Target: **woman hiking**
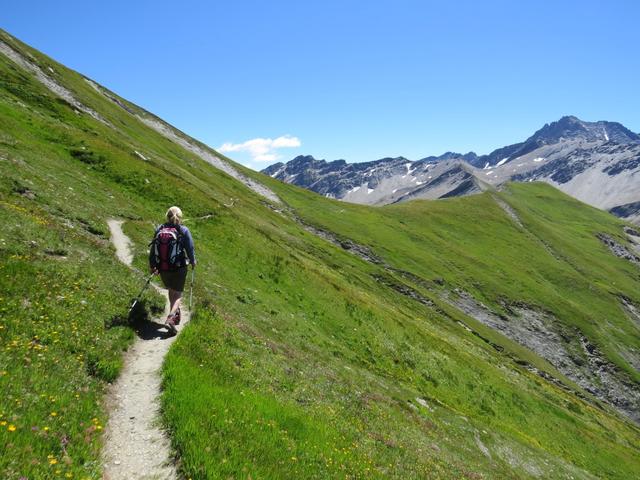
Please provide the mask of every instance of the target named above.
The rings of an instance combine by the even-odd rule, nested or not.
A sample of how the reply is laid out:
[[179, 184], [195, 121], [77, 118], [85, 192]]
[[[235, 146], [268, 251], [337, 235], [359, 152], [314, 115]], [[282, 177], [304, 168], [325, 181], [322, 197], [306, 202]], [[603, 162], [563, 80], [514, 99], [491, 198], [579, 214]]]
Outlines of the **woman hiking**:
[[162, 282], [168, 291], [170, 310], [165, 323], [169, 332], [175, 335], [177, 331], [175, 326], [179, 324], [181, 319], [180, 308], [181, 299], [186, 281], [188, 264], [195, 269], [196, 263], [193, 238], [188, 228], [182, 224], [182, 211], [178, 206], [173, 206], [166, 212], [166, 222], [157, 228], [153, 240], [150, 245], [149, 262], [151, 273], [160, 275]]

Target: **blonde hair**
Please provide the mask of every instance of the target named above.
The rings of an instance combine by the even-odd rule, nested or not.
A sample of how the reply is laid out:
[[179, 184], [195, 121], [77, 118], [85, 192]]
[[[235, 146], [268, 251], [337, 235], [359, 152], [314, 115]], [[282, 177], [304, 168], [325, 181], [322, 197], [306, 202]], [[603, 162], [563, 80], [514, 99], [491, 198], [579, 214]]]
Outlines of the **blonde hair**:
[[168, 223], [175, 224], [177, 225], [182, 224], [182, 212], [180, 208], [176, 206], [171, 206], [168, 210], [166, 214], [166, 218]]

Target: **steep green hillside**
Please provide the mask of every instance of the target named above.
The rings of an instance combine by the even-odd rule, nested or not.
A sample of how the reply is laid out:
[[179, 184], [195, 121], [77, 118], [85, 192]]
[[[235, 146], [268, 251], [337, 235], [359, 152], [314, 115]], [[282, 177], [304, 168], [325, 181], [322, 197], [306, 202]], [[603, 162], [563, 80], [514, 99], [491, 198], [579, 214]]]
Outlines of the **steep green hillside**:
[[[640, 372], [632, 367], [630, 358], [640, 359], [640, 331], [621, 307], [621, 296], [640, 305], [638, 289], [640, 269], [627, 260], [615, 257], [596, 235], [606, 233], [624, 246], [628, 243], [623, 231], [623, 222], [601, 210], [591, 208], [545, 184], [509, 184], [505, 191], [437, 202], [414, 202], [373, 209], [326, 199], [299, 189], [291, 189], [270, 179], [266, 180], [306, 222], [366, 246], [391, 265], [431, 282], [429, 287], [437, 289], [462, 288], [501, 313], [507, 313], [505, 306], [518, 302], [539, 307], [553, 314], [562, 323], [578, 329], [605, 352], [608, 358], [621, 368], [637, 383], [640, 379]], [[496, 198], [511, 206], [515, 221], [501, 207]], [[626, 359], [620, 351], [629, 353]]]
[[[638, 332], [615, 301], [616, 295], [637, 300], [638, 272], [594, 241], [594, 231], [620, 238], [620, 223], [540, 185], [522, 185], [500, 194], [517, 211], [524, 226], [520, 229], [489, 195], [449, 201], [373, 209], [336, 203], [244, 170], [276, 191], [287, 205], [274, 204], [140, 121], [150, 114], [87, 82], [84, 78], [2, 33], [0, 39], [73, 94], [65, 101], [0, 51], [0, 205], [4, 221], [0, 242], [2, 299], [0, 325], [0, 477], [5, 478], [100, 478], [99, 452], [106, 411], [101, 401], [106, 383], [117, 377], [122, 351], [134, 337], [122, 317], [144, 279], [115, 262], [106, 231], [107, 218], [126, 218], [125, 229], [136, 245], [135, 265], [142, 270], [152, 226], [171, 203], [182, 206], [199, 248], [195, 316], [171, 350], [164, 369], [163, 415], [186, 478], [631, 478], [640, 468], [640, 430], [609, 407], [582, 392], [544, 360], [453, 307], [456, 286], [502, 312], [515, 301], [547, 310], [565, 326], [578, 329], [635, 383], [639, 379], [626, 358], [638, 349]], [[297, 217], [370, 247], [387, 265], [365, 260], [303, 228]], [[556, 375], [564, 384], [546, 380], [542, 375]], [[149, 294], [149, 307], [160, 301]]]

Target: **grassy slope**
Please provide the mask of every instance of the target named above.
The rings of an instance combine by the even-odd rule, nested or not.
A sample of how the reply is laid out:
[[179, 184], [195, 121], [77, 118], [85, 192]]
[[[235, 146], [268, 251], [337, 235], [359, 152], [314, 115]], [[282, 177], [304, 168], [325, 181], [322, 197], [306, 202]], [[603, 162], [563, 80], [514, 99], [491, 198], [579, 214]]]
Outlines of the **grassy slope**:
[[[640, 271], [628, 261], [615, 257], [596, 237], [596, 233], [607, 233], [626, 244], [622, 231], [623, 222], [600, 210], [589, 207], [545, 184], [510, 184], [505, 191], [436, 202], [412, 202], [373, 209], [362, 206], [327, 200], [299, 189], [287, 188], [270, 179], [265, 179], [306, 221], [368, 246], [390, 264], [427, 280], [443, 279], [448, 289], [454, 286], [463, 288], [498, 311], [503, 311], [502, 303], [523, 302], [551, 312], [565, 325], [577, 328], [604, 351], [609, 358], [639, 383], [640, 375], [619, 353], [619, 349], [640, 352], [640, 334], [637, 327], [627, 318], [620, 305], [619, 296], [623, 295], [640, 304], [639, 284]], [[521, 229], [508, 217], [492, 197], [499, 196], [515, 208], [525, 228]]]
[[[133, 338], [128, 328], [105, 329], [104, 322], [126, 311], [127, 303], [141, 284], [141, 278], [115, 263], [105, 235], [105, 219], [116, 216], [129, 219], [124, 228], [136, 243], [136, 265], [142, 269], [151, 226], [168, 204], [179, 203], [191, 218], [213, 213], [215, 217], [189, 223], [198, 244], [197, 315], [173, 348], [165, 365], [164, 413], [186, 475], [195, 478], [378, 478], [528, 478], [532, 476], [588, 478], [592, 475], [627, 479], [639, 468], [638, 429], [517, 367], [509, 356], [500, 354], [454, 321], [460, 314], [450, 310], [448, 317], [396, 293], [373, 279], [384, 272], [308, 233], [266, 207], [256, 195], [153, 132], [87, 85], [80, 76], [16, 42], [15, 47], [30, 53], [83, 101], [119, 127], [116, 131], [74, 111], [0, 55], [0, 205], [5, 221], [0, 247], [3, 299], [0, 338], [0, 413], [5, 424], [0, 429], [0, 446], [11, 453], [0, 458], [0, 475], [4, 478], [39, 478], [67, 474], [98, 479], [99, 428], [105, 419], [100, 399], [105, 383], [118, 372], [120, 352]], [[387, 211], [348, 206], [351, 223], [334, 209], [344, 206], [286, 186], [278, 186], [279, 193], [304, 216], [370, 244], [392, 262], [430, 278], [438, 275], [481, 295], [484, 281], [499, 285], [473, 255], [479, 238], [492, 230], [465, 230], [483, 216], [511, 231], [507, 217], [496, 209], [475, 208], [474, 200], [416, 204], [388, 215]], [[421, 207], [438, 211], [440, 233], [395, 235], [391, 232], [422, 228]], [[459, 238], [457, 251], [437, 268], [436, 246], [446, 244], [440, 237]], [[512, 200], [528, 206], [537, 187], [523, 187]], [[610, 274], [625, 277], [623, 264], [597, 271], [602, 282]], [[549, 243], [566, 233], [561, 225], [547, 234]], [[538, 222], [547, 213], [530, 210], [526, 221]], [[503, 248], [512, 255], [526, 245], [505, 243]], [[231, 197], [240, 199], [231, 210], [221, 205]], [[512, 270], [504, 269], [500, 280], [509, 282]], [[549, 197], [535, 202], [543, 211]], [[142, 161], [132, 150], [142, 152], [150, 161]], [[384, 237], [375, 237], [384, 225]]]

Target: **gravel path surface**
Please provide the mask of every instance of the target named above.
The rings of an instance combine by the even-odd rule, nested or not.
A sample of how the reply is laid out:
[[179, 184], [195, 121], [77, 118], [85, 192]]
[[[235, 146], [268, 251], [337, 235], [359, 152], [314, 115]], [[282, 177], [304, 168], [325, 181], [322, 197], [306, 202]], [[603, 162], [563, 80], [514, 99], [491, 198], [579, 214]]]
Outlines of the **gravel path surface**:
[[[163, 325], [164, 317], [153, 320], [138, 333], [139, 337], [125, 355], [124, 367], [118, 379], [110, 388], [107, 398], [107, 404], [110, 414], [105, 433], [103, 453], [104, 480], [165, 479], [178, 479], [174, 460], [171, 456], [170, 442], [159, 422], [160, 372], [164, 357], [177, 336], [170, 336]], [[130, 266], [133, 257], [130, 247], [131, 242], [122, 231], [122, 220], [110, 220], [108, 224], [118, 259]], [[189, 319], [186, 309], [182, 308], [182, 321], [178, 327], [178, 335]], [[154, 286], [158, 291], [166, 293], [166, 291]]]

